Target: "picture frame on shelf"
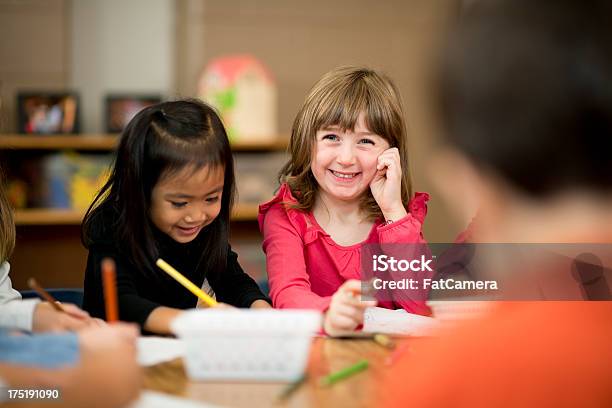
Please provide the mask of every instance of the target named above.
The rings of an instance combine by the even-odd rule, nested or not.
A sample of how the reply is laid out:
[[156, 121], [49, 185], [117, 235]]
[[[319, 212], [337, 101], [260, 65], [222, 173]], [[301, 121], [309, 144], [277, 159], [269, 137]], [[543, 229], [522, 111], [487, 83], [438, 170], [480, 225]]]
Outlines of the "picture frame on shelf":
[[157, 94], [110, 94], [106, 96], [105, 107], [105, 129], [107, 133], [121, 133], [130, 120], [141, 110], [148, 106], [161, 102], [162, 98]]
[[80, 105], [79, 96], [76, 92], [70, 91], [25, 91], [17, 93], [18, 132], [24, 134], [78, 134], [80, 131]]

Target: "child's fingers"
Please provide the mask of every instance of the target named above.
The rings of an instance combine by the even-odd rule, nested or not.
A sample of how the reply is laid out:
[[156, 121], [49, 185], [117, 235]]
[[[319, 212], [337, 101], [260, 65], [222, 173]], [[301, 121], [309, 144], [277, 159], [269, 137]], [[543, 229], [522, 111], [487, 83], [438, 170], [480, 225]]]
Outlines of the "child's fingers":
[[137, 325], [128, 323], [123, 323], [119, 322], [111, 324], [112, 330], [116, 330], [118, 335], [119, 335], [124, 339], [130, 342], [134, 341], [138, 338], [139, 332]]
[[361, 280], [351, 279], [343, 283], [338, 290], [339, 291], [345, 293], [361, 294]]
[[339, 302], [343, 304], [355, 308], [362, 309], [362, 310], [368, 307], [372, 307], [376, 305], [376, 300], [362, 300], [362, 295], [356, 295], [348, 295], [343, 297]]
[[64, 311], [71, 316], [80, 319], [89, 319], [90, 317], [89, 313], [77, 307], [76, 305], [68, 303], [62, 303], [61, 306]]
[[394, 155], [389, 155], [379, 156], [377, 163], [377, 171], [384, 171], [387, 177], [390, 172], [394, 174], [399, 172], [401, 174], [401, 167], [399, 155], [392, 154]]
[[107, 325], [107, 321], [106, 323], [104, 320], [97, 318], [92, 318], [89, 324], [90, 324], [91, 327], [103, 327]]
[[361, 281], [354, 279], [350, 279], [345, 282], [340, 287], [336, 293], [344, 300], [348, 301], [349, 299], [358, 301], [361, 296]]
[[363, 300], [362, 288], [363, 282], [359, 280], [352, 279], [347, 281], [339, 288], [337, 292], [339, 296], [336, 296], [338, 302], [341, 302], [348, 305], [362, 309], [375, 306], [378, 303], [374, 300]]
[[383, 156], [378, 157], [377, 166], [377, 170], [385, 170], [385, 169], [390, 167], [393, 165], [393, 161], [391, 158]]
[[354, 330], [360, 323], [354, 319], [350, 317], [343, 315], [335, 314], [337, 315], [330, 316], [330, 325], [333, 329], [341, 331], [347, 331]]
[[74, 317], [73, 315], [66, 313], [58, 312], [57, 320], [56, 321], [57, 323], [53, 329], [55, 331], [63, 331], [67, 330], [72, 331], [79, 331], [90, 327], [91, 319], [87, 318]]
[[334, 311], [338, 316], [342, 316], [348, 318], [352, 320], [356, 323], [359, 324], [363, 321], [364, 311], [363, 309], [349, 306], [347, 305], [338, 305]]
[[370, 307], [374, 307], [378, 304], [377, 300], [363, 300], [361, 301], [360, 302], [360, 307], [361, 307], [365, 309]]
[[[216, 308], [221, 309], [235, 309], [237, 308], [233, 306], [225, 303], [219, 302], [218, 302], [216, 306]], [[205, 306], [208, 307], [210, 306]]]
[[399, 150], [396, 148], [392, 148], [387, 150], [380, 155], [377, 160], [377, 169], [382, 170], [392, 168], [401, 168], [400, 161]]

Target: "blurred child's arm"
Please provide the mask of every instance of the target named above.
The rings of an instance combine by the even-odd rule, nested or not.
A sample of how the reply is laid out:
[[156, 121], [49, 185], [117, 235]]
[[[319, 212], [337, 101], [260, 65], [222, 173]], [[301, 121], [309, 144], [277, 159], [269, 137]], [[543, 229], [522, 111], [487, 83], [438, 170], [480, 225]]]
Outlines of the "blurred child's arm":
[[275, 205], [266, 212], [262, 230], [264, 236], [263, 249], [266, 254], [266, 263], [272, 301], [275, 308], [309, 308], [324, 311], [328, 308], [331, 301], [331, 296], [319, 296], [312, 291], [304, 254], [304, 243], [301, 235], [291, 223], [284, 208], [280, 205]]
[[4, 304], [13, 300], [21, 300], [21, 296], [19, 292], [12, 288], [12, 283], [9, 276], [10, 268], [10, 264], [5, 261], [0, 264], [0, 305]]
[[35, 332], [51, 332], [72, 331], [81, 330], [87, 327], [100, 325], [100, 321], [96, 319], [92, 319], [89, 314], [72, 304], [61, 304], [65, 312], [57, 311], [49, 302], [39, 302], [33, 311], [32, 326], [31, 330]]
[[0, 328], [9, 328], [32, 331], [32, 317], [36, 306], [39, 301], [38, 299], [29, 299], [22, 302], [20, 293], [13, 288], [9, 275], [10, 268], [10, 264], [5, 261], [0, 266]]
[[[60, 405], [73, 407], [122, 407], [137, 397], [141, 386], [141, 371], [136, 362], [136, 346], [137, 329], [123, 324], [87, 329], [77, 336], [80, 358], [75, 365], [58, 369], [38, 368], [13, 364], [0, 363], [0, 376], [3, 382], [12, 388], [35, 388], [60, 389]], [[29, 401], [27, 407], [48, 407], [50, 400]]]
[[42, 302], [38, 299], [31, 299], [21, 300], [21, 295], [17, 291], [13, 289], [9, 276], [10, 265], [5, 261], [0, 267], [0, 327], [24, 330], [37, 332], [78, 330], [97, 323], [89, 317], [87, 313], [73, 305], [67, 304], [63, 305], [64, 309], [67, 313], [60, 312], [56, 310], [47, 302]]
[[37, 299], [29, 299], [25, 300], [13, 300], [3, 304], [0, 304], [0, 328], [9, 328], [30, 331], [32, 330], [33, 316], [35, 308], [41, 302]]
[[170, 325], [171, 323], [183, 310], [162, 306], [159, 306], [152, 311], [148, 316], [143, 326], [144, 330], [155, 333], [164, 334], [171, 334]]
[[79, 347], [78, 338], [75, 333], [28, 335], [17, 335], [6, 332], [0, 332], [0, 361], [9, 364], [21, 364], [35, 367], [53, 369], [75, 365], [79, 360]]
[[259, 309], [268, 309], [273, 307], [266, 301], [262, 300], [261, 300], [256, 300], [251, 304], [250, 308]]

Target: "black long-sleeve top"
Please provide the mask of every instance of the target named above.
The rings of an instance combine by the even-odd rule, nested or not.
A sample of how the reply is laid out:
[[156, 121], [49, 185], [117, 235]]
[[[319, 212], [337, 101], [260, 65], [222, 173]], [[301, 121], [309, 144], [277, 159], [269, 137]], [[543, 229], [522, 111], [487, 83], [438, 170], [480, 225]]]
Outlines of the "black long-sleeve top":
[[[106, 257], [113, 258], [116, 264], [119, 316], [122, 321], [135, 322], [142, 327], [152, 311], [160, 306], [184, 309], [196, 307], [198, 298], [160, 269], [152, 270], [141, 265], [135, 265], [114, 237], [114, 233], [107, 228], [111, 213], [101, 217], [100, 225], [93, 225], [90, 235], [89, 252], [85, 276], [83, 308], [94, 317], [105, 318], [105, 311], [101, 272], [101, 261]], [[243, 271], [237, 260], [237, 254], [230, 249], [228, 244], [228, 256], [226, 270], [208, 277], [209, 283], [215, 293], [217, 300], [238, 307], [248, 308], [256, 299], [270, 301], [261, 291], [255, 281]], [[202, 287], [205, 277], [207, 268], [197, 268], [201, 254], [199, 238], [182, 245], [158, 230], [154, 230], [154, 234], [159, 250], [159, 256], [179, 271], [198, 287]]]

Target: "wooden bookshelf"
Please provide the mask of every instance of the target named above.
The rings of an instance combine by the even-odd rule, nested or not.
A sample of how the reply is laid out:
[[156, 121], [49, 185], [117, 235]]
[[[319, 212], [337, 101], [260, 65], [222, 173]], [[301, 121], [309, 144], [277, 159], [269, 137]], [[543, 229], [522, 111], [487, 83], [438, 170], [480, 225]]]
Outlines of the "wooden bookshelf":
[[[60, 150], [64, 149], [77, 150], [86, 150], [109, 151], [114, 149], [118, 142], [119, 135], [105, 134], [52, 135], [0, 134], [0, 149], [29, 150]], [[232, 143], [232, 150], [236, 152], [250, 152], [281, 151], [286, 149], [288, 145], [288, 137], [282, 135], [275, 138], [273, 142], [259, 144], [257, 143]]]
[[[31, 209], [21, 209], [15, 211], [15, 224], [19, 226], [34, 225], [45, 225], [49, 226], [58, 225], [80, 225], [84, 215], [84, 211], [67, 209], [56, 209], [35, 208]], [[239, 204], [235, 206], [232, 216], [232, 221], [250, 221], [257, 219], [258, 209], [258, 205], [254, 204]]]
[[84, 214], [82, 211], [66, 209], [53, 209], [38, 208], [34, 209], [26, 209], [16, 210], [14, 219], [17, 226], [24, 225], [76, 225], [81, 223]]
[[4, 149], [27, 150], [59, 150], [63, 149], [86, 150], [112, 150], [115, 146], [117, 142], [117, 136], [113, 135], [54, 135], [52, 136], [24, 135], [11, 134], [13, 135], [0, 135], [0, 148]]

